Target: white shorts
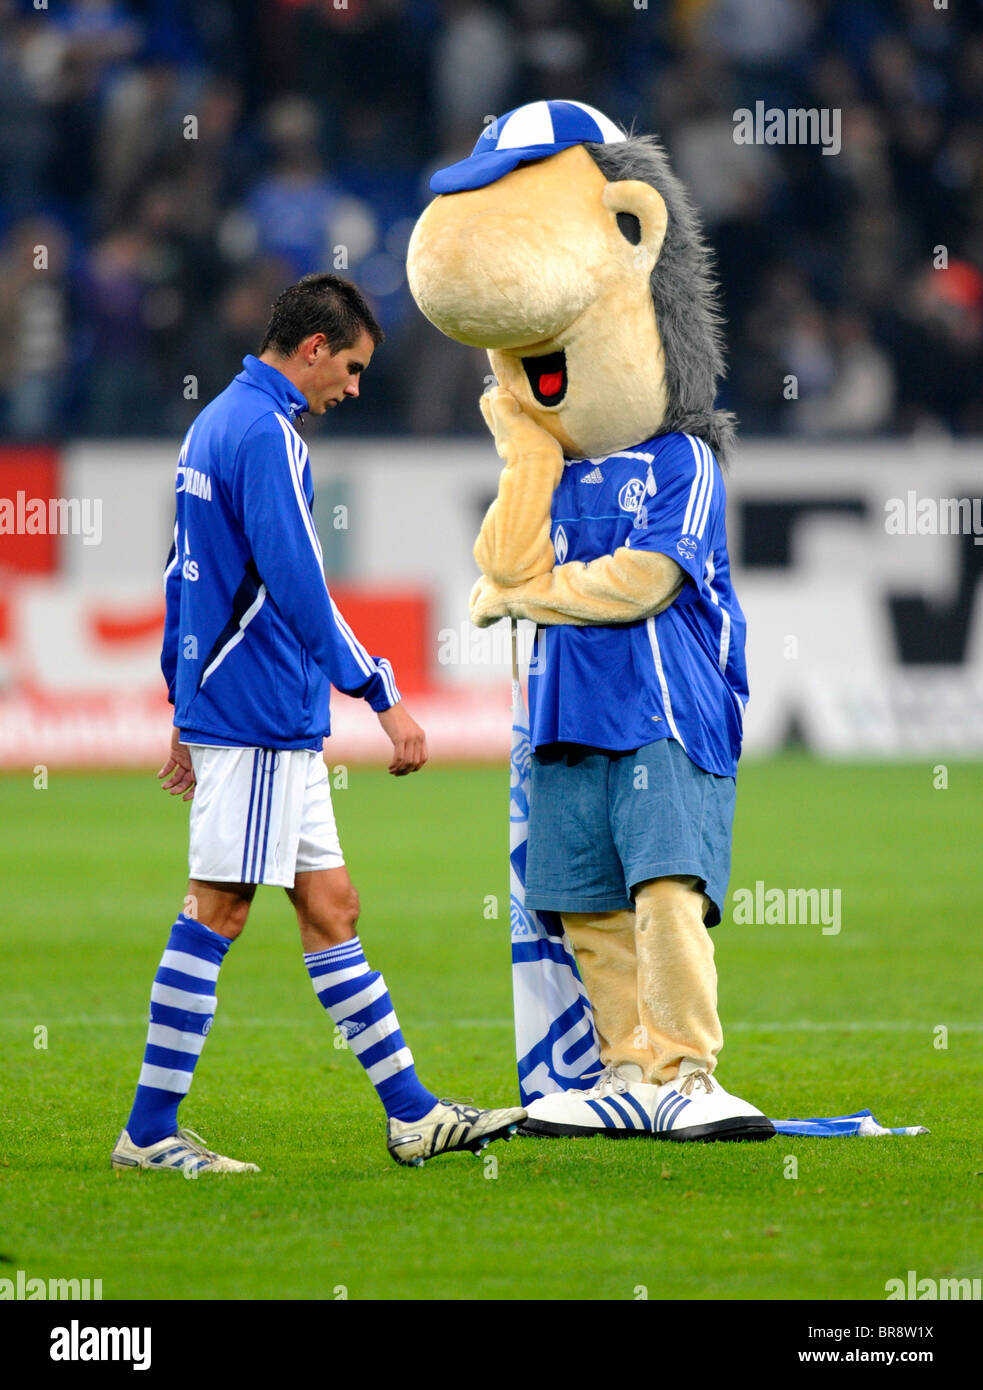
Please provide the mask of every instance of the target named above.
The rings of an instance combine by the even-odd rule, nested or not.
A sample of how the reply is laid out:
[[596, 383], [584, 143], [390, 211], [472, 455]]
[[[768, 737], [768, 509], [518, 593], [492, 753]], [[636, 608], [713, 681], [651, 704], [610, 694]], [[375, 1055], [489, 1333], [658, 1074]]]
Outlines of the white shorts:
[[341, 867], [344, 862], [338, 838], [330, 795], [329, 772], [321, 754], [310, 750], [280, 750], [188, 744], [196, 781], [190, 812], [189, 876], [198, 880], [269, 884], [293, 888], [296, 873]]

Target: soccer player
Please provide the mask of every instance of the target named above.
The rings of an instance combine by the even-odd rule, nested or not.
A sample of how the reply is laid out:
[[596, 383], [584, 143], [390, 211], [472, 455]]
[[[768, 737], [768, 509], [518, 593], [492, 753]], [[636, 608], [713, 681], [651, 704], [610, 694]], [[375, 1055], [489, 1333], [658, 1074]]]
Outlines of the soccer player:
[[388, 1151], [398, 1163], [416, 1166], [440, 1152], [481, 1149], [494, 1138], [509, 1137], [526, 1116], [522, 1109], [482, 1110], [438, 1099], [420, 1082], [382, 975], [370, 969], [355, 931], [360, 906], [338, 843], [322, 746], [329, 733], [329, 684], [369, 702], [394, 747], [388, 770], [397, 777], [419, 770], [427, 759], [426, 735], [403, 706], [388, 660], [369, 655], [338, 610], [325, 586], [322, 552], [312, 518], [313, 489], [307, 448], [296, 428], [304, 412], [321, 413], [359, 395], [359, 381], [383, 335], [359, 289], [334, 275], [314, 274], [285, 289], [276, 300], [259, 356], [246, 356], [242, 373], [196, 417], [184, 440], [176, 470], [177, 518], [165, 575], [166, 613], [161, 665], [175, 710], [170, 755], [158, 774], [165, 790], [191, 801], [188, 899], [173, 926], [152, 987], [147, 1046], [131, 1113], [111, 1155], [114, 1168], [162, 1168], [193, 1173], [258, 1171], [256, 1165], [219, 1155], [176, 1120], [215, 1014], [217, 982], [224, 957], [246, 923], [257, 883], [283, 885], [296, 911], [305, 961], [316, 995], [360, 1061], [386, 1109]]

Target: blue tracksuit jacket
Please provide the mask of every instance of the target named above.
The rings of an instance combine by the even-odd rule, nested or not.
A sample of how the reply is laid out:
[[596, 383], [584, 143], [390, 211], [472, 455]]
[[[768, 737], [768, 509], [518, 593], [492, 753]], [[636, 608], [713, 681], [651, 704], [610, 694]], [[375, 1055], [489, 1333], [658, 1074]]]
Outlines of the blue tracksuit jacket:
[[279, 371], [249, 355], [242, 373], [198, 415], [184, 439], [177, 466], [174, 540], [165, 571], [166, 613], [161, 665], [183, 742], [319, 751], [330, 731], [329, 686], [366, 699], [377, 713], [400, 700], [388, 661], [368, 655], [331, 599], [323, 574], [323, 555], [312, 518], [313, 488], [307, 448], [292, 421], [308, 407], [305, 398]]

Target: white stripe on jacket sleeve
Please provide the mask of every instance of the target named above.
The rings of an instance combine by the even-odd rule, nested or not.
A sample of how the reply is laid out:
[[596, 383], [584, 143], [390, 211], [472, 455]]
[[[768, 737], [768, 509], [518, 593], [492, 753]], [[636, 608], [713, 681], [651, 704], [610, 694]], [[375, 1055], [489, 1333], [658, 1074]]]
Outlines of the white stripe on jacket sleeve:
[[702, 484], [705, 465], [703, 457], [697, 448], [697, 443], [693, 436], [686, 435], [694, 457], [696, 468], [694, 479], [691, 488], [681, 530], [681, 535], [692, 534], [692, 522], [696, 501]]

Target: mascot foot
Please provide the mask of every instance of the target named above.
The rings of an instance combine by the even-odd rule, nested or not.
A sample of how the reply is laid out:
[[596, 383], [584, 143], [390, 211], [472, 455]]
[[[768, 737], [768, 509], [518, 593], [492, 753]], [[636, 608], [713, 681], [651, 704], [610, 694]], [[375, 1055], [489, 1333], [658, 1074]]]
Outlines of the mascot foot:
[[573, 1090], [550, 1094], [531, 1103], [527, 1108], [527, 1119], [518, 1131], [520, 1135], [536, 1137], [591, 1137], [600, 1135], [611, 1138], [651, 1135], [653, 1106], [661, 1088], [635, 1081], [616, 1067], [608, 1066], [590, 1090]]
[[756, 1108], [729, 1093], [706, 1071], [698, 1069], [697, 1064], [684, 1061], [677, 1078], [656, 1088], [656, 1098], [652, 1112], [654, 1137], [678, 1142], [761, 1141], [773, 1137], [776, 1131], [770, 1121]]

